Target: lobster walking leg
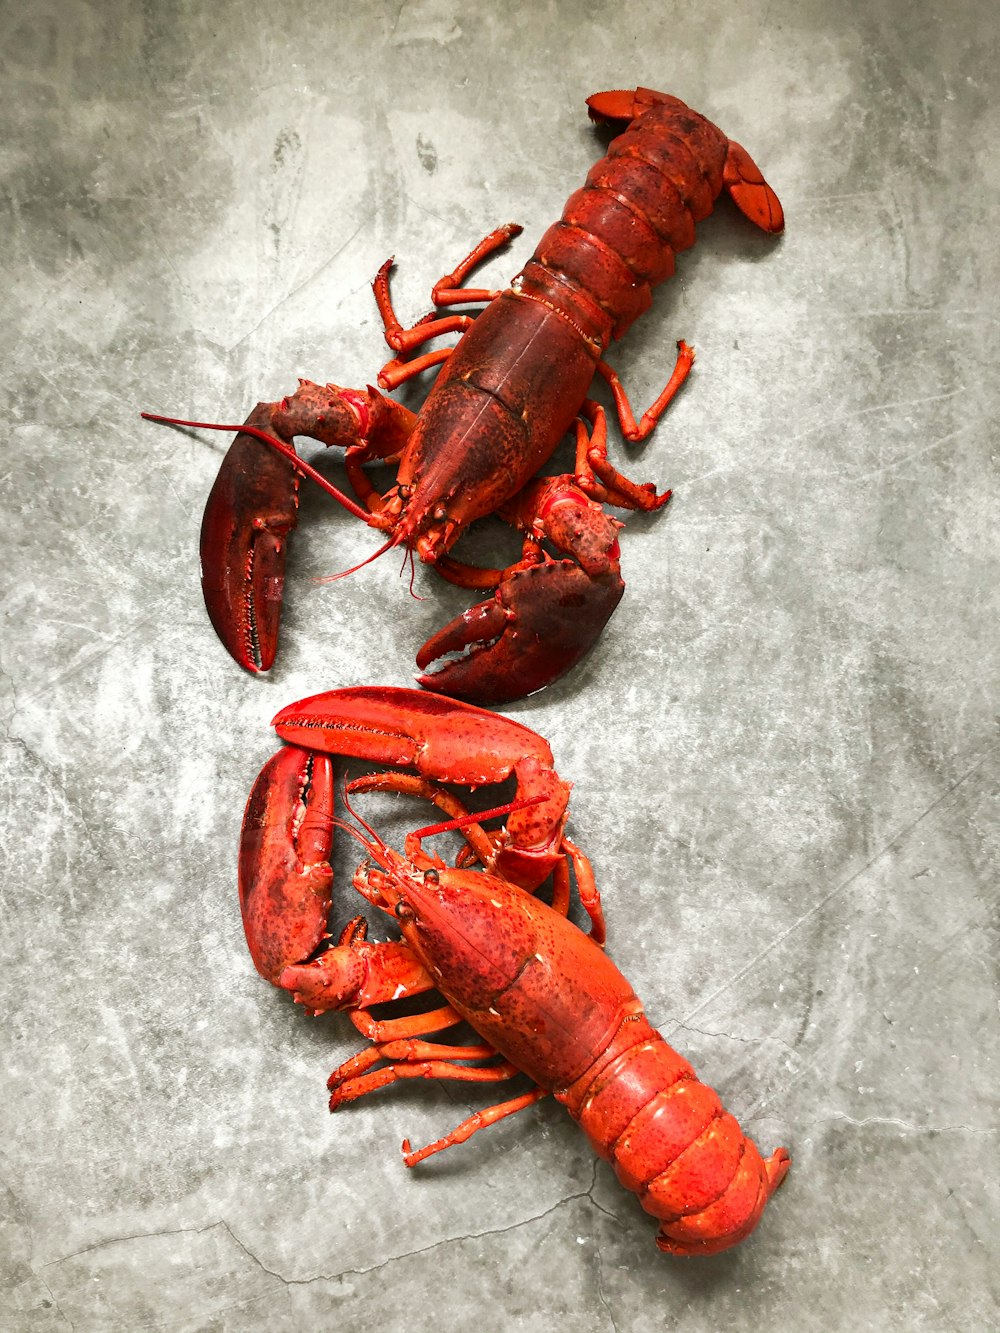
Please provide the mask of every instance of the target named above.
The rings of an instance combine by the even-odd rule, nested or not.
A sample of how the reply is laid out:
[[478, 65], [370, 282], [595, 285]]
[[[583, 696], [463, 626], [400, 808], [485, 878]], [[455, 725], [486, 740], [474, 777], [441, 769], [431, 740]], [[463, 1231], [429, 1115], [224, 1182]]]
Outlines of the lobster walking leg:
[[591, 424], [589, 434], [583, 421], [577, 423], [577, 456], [575, 481], [585, 493], [593, 499], [631, 510], [654, 511], [662, 507], [671, 498], [671, 489], [658, 494], [653, 483], [636, 484], [611, 465], [607, 452], [607, 421], [604, 407], [589, 398], [581, 407], [581, 415]]
[[410, 1139], [404, 1138], [402, 1145], [403, 1161], [406, 1166], [412, 1168], [429, 1157], [447, 1148], [467, 1141], [474, 1133], [534, 1104], [549, 1094], [544, 1088], [536, 1087], [527, 1092], [506, 1102], [476, 1111], [445, 1136], [415, 1151], [411, 1149]]
[[637, 424], [626, 392], [618, 374], [605, 361], [600, 360], [597, 365], [598, 372], [608, 384], [614, 397], [620, 425], [625, 438], [632, 442], [642, 441], [649, 435], [689, 375], [695, 359], [695, 353], [682, 339], [677, 342], [678, 356], [672, 373], [666, 385], [652, 405], [644, 413]]
[[[453, 350], [449, 347], [432, 351], [412, 359], [405, 359], [406, 355], [432, 338], [452, 332], [462, 332], [473, 324], [475, 316], [467, 315], [438, 317], [435, 312], [425, 316], [409, 329], [403, 327], [395, 313], [390, 296], [388, 278], [394, 262], [391, 258], [380, 269], [373, 284], [373, 291], [383, 323], [385, 340], [399, 355], [384, 365], [378, 375], [379, 387], [393, 389], [420, 373], [447, 360]], [[466, 288], [461, 285], [472, 269], [522, 231], [518, 224], [509, 223], [489, 233], [452, 272], [439, 279], [432, 291], [432, 302], [437, 307], [459, 304], [488, 304], [501, 294], [495, 290]]]
[[[401, 1080], [422, 1079], [444, 1079], [454, 1081], [479, 1083], [505, 1081], [521, 1071], [508, 1062], [490, 1066], [464, 1066], [444, 1058], [419, 1058], [412, 1061], [398, 1060], [374, 1071], [363, 1074], [337, 1085], [331, 1095], [330, 1110], [334, 1111], [344, 1104], [381, 1089]], [[463, 1047], [454, 1048], [460, 1059]], [[495, 1054], [494, 1049], [487, 1047], [486, 1053]], [[481, 1052], [480, 1047], [466, 1049]]]

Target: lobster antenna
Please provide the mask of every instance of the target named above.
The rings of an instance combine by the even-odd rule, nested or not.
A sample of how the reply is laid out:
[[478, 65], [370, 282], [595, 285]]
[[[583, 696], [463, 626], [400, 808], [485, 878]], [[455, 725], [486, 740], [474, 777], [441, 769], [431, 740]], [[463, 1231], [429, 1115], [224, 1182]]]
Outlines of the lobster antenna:
[[335, 582], [347, 577], [369, 564], [394, 547], [400, 544], [401, 538], [397, 535], [386, 542], [373, 553], [360, 562], [349, 568], [332, 574], [314, 577], [312, 581], [317, 584], [325, 584]]
[[536, 805], [547, 799], [545, 795], [538, 795], [533, 797], [512, 801], [482, 812], [474, 812], [458, 818], [425, 827], [416, 831], [412, 836], [418, 839], [461, 828], [472, 823], [479, 823], [488, 819], [505, 815]]
[[269, 433], [248, 424], [234, 425], [185, 420], [144, 412], [140, 412], [141, 418], [158, 423], [184, 427], [215, 430], [250, 435], [284, 456], [300, 474], [310, 479], [356, 517], [368, 522], [370, 515], [330, 482], [324, 476], [298, 456], [293, 448]]
[[381, 848], [362, 834], [358, 828], [337, 816], [333, 816], [331, 820], [332, 826], [352, 836], [365, 850], [367, 854], [380, 864], [384, 864], [384, 843]]

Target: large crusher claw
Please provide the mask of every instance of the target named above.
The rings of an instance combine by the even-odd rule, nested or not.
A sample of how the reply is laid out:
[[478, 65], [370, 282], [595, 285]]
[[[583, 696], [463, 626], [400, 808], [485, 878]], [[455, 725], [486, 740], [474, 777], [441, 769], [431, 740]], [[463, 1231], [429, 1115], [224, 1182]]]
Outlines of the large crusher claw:
[[[270, 670], [277, 648], [284, 579], [287, 536], [297, 523], [299, 476], [291, 464], [248, 432], [238, 433], [223, 461], [205, 507], [200, 538], [201, 574], [205, 603], [213, 627], [233, 659], [253, 673]], [[266, 431], [272, 430], [273, 404], [258, 404], [245, 424]]]
[[407, 946], [400, 942], [370, 943], [364, 918], [356, 918], [345, 927], [336, 946], [327, 947], [333, 873], [330, 863], [333, 838], [333, 780], [331, 759], [325, 755], [287, 746], [266, 762], [253, 787], [244, 815], [239, 858], [239, 897], [247, 942], [257, 971], [275, 985], [289, 992], [313, 1014], [391, 999], [400, 989], [414, 995], [434, 984]]
[[279, 735], [291, 744], [380, 764], [387, 763], [414, 769], [424, 780], [474, 787], [498, 783], [513, 776], [517, 784], [516, 801], [543, 798], [512, 813], [502, 834], [496, 839], [490, 869], [522, 887], [535, 890], [564, 856], [563, 834], [570, 786], [554, 771], [552, 751], [545, 740], [520, 723], [435, 693], [394, 687], [353, 687], [321, 693], [286, 707], [272, 721]]
[[428, 639], [417, 655], [417, 664], [423, 672], [448, 653], [465, 653], [416, 678], [421, 686], [461, 699], [493, 704], [511, 702], [542, 689], [571, 669], [593, 646], [620, 601], [625, 587], [616, 566], [598, 576], [591, 575], [573, 560], [547, 560], [542, 563], [515, 566], [502, 581], [493, 598], [469, 609]]

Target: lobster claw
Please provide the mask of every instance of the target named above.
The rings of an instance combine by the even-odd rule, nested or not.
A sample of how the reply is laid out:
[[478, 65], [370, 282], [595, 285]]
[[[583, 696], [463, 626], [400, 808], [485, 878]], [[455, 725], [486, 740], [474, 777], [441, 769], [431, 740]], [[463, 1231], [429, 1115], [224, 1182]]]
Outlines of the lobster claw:
[[247, 942], [256, 968], [264, 978], [288, 992], [311, 1013], [362, 1006], [429, 989], [434, 983], [406, 945], [396, 942], [373, 944], [367, 940], [367, 923], [360, 917], [347, 924], [334, 947], [327, 947], [333, 873], [329, 861], [333, 839], [333, 776], [331, 759], [325, 755], [287, 745], [265, 764], [251, 791], [244, 816], [239, 855], [239, 897]]
[[[276, 655], [284, 580], [286, 540], [297, 521], [299, 478], [292, 464], [248, 433], [239, 433], [228, 450], [206, 503], [200, 537], [201, 575], [205, 603], [213, 627], [232, 657], [247, 670], [255, 673], [269, 670]], [[258, 404], [244, 424], [267, 431], [273, 430], [273, 404]]]
[[238, 867], [240, 904], [247, 941], [253, 961], [261, 975], [276, 985], [287, 967], [306, 962], [326, 939], [333, 875], [329, 861], [333, 838], [333, 774], [330, 758], [290, 746], [283, 748], [267, 762], [253, 785], [244, 816]]
[[[202, 585], [210, 619], [223, 644], [240, 665], [253, 673], [270, 670], [276, 654], [284, 583], [286, 540], [297, 522], [299, 475], [306, 475], [357, 517], [369, 522], [369, 514], [298, 457], [291, 442], [298, 435], [345, 449], [348, 465], [373, 457], [391, 457], [402, 448], [413, 426], [413, 413], [373, 389], [357, 390], [300, 379], [297, 391], [276, 403], [259, 403], [241, 429], [207, 422], [191, 422], [144, 413], [148, 420], [238, 432], [222, 464], [206, 505], [201, 532]], [[360, 468], [355, 468], [355, 481], [361, 482]]]
[[573, 667], [592, 648], [620, 600], [625, 588], [615, 561], [602, 575], [588, 574], [575, 560], [547, 560], [543, 563], [516, 566], [504, 577], [493, 598], [471, 608], [428, 639], [417, 654], [416, 663], [423, 671], [450, 651], [467, 653], [417, 678], [419, 685], [453, 697], [488, 704], [500, 704], [516, 700], [543, 689]]

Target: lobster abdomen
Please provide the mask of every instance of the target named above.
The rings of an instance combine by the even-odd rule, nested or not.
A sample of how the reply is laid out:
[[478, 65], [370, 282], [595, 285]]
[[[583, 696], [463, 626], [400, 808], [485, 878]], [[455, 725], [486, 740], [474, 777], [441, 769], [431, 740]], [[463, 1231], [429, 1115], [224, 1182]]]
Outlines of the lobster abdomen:
[[769, 1197], [787, 1172], [788, 1156], [782, 1148], [767, 1163], [711, 1088], [699, 1080], [690, 1064], [669, 1045], [640, 1013], [629, 1015], [589, 1071], [558, 1096], [582, 1128], [598, 1155], [610, 1161], [621, 1184], [638, 1195], [642, 1207], [662, 1223], [656, 1242], [661, 1250], [678, 1254], [710, 1254], [734, 1246], [753, 1230]]
[[674, 273], [674, 254], [694, 244], [696, 223], [708, 217], [721, 190], [729, 188], [739, 209], [765, 230], [780, 231], [783, 224], [779, 203], [745, 150], [731, 141], [714, 124], [671, 95], [640, 89], [627, 93], [602, 93], [587, 100], [593, 119], [627, 123], [606, 154], [589, 172], [584, 187], [569, 198], [560, 220], [547, 230], [525, 270], [515, 281], [515, 289], [555, 303], [562, 294], [569, 315], [592, 303], [604, 314], [609, 328], [603, 344], [622, 335], [636, 318], [651, 306], [651, 288]]

